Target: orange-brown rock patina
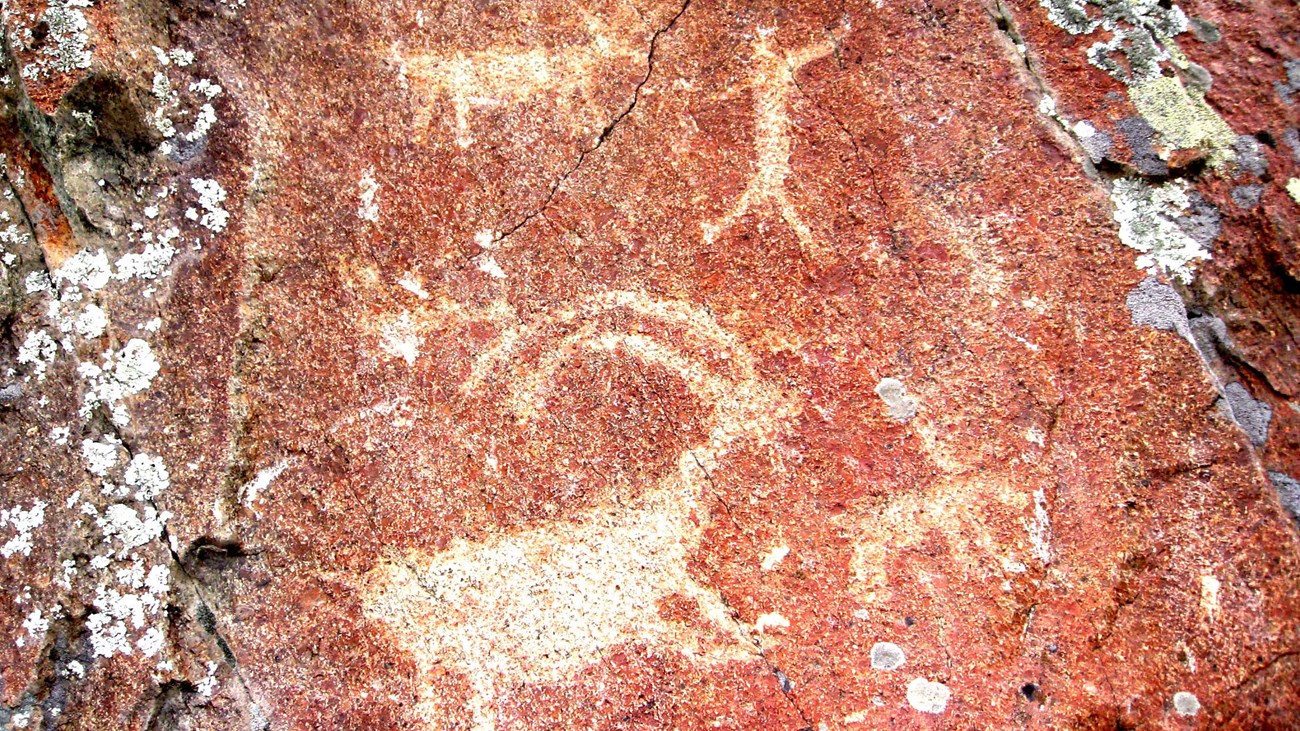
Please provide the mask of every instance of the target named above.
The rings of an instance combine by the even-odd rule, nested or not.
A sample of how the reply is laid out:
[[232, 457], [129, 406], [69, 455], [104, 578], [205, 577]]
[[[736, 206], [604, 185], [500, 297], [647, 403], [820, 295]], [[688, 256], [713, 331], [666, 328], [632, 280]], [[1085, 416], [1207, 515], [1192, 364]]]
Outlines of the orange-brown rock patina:
[[1282, 501], [1300, 499], [1300, 418], [1295, 340], [1300, 171], [1300, 19], [1285, 0], [1256, 0], [1253, 12], [1278, 21], [1263, 29], [1236, 5], [1127, 6], [1125, 50], [1094, 58], [1104, 10], [1081, 1], [796, 3], [404, 2], [17, 0], [6, 5], [4, 261], [1, 505], [0, 723], [24, 729], [618, 729], [1149, 728], [1282, 729], [1300, 726], [1300, 536]]

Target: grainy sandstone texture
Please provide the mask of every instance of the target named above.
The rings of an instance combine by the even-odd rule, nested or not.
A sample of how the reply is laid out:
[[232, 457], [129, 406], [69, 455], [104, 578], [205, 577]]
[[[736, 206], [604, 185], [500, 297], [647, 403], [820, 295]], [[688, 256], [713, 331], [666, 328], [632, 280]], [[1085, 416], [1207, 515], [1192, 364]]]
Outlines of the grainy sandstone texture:
[[867, 2], [250, 0], [5, 0], [0, 120], [0, 274], [0, 727], [18, 729], [1253, 729], [1300, 728], [1300, 306], [1300, 13], [1292, 0], [876, 0]]

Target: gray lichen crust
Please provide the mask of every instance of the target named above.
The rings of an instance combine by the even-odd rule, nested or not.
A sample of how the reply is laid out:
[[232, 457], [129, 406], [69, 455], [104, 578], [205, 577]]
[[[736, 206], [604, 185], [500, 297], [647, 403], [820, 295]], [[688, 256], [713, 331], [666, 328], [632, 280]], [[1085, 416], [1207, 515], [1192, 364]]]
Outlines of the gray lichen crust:
[[1266, 402], [1254, 399], [1244, 386], [1233, 381], [1225, 386], [1224, 393], [1233, 417], [1254, 445], [1260, 446], [1267, 442], [1272, 414], [1272, 409]]
[[1149, 276], [1130, 292], [1126, 299], [1126, 305], [1130, 311], [1133, 324], [1140, 326], [1149, 326], [1159, 330], [1173, 331], [1185, 337], [1190, 337], [1190, 330], [1186, 313], [1186, 307], [1180, 295], [1172, 287], [1153, 276]]
[[1282, 472], [1270, 471], [1267, 476], [1277, 491], [1283, 507], [1296, 521], [1300, 521], [1300, 482]]

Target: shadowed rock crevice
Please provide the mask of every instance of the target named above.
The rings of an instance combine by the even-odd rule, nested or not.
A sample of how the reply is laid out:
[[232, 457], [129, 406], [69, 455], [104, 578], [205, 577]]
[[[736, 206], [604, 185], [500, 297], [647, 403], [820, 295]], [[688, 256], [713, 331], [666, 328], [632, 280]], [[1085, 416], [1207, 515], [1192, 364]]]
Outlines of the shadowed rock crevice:
[[[229, 684], [221, 683], [240, 705], [239, 714], [250, 729], [261, 731], [269, 727], [269, 718], [256, 700], [236, 654], [221, 627], [222, 620], [213, 609], [214, 604], [205, 593], [209, 588], [190, 568], [203, 572], [224, 571], [229, 561], [236, 561], [247, 556], [238, 544], [226, 542], [214, 542], [201, 539], [191, 544], [184, 558], [171, 548], [172, 538], [164, 529], [164, 538], [172, 559], [174, 583], [181, 594], [189, 594], [189, 602], [182, 609], [185, 620], [181, 628], [188, 629], [193, 622], [220, 652], [221, 660], [235, 682], [232, 689]], [[171, 687], [170, 693], [160, 693], [161, 703], [155, 717], [165, 712], [175, 714], [189, 703], [180, 703], [191, 698], [198, 689], [189, 681], [183, 681]], [[210, 688], [201, 699], [205, 702], [213, 694]], [[218, 582], [209, 582], [221, 590]], [[215, 677], [210, 669], [208, 677]]]
[[[113, 73], [98, 73], [87, 76], [69, 91], [54, 116], [44, 114], [19, 84], [11, 97], [16, 113], [14, 118], [26, 144], [37, 153], [64, 215], [81, 247], [112, 245], [112, 238], [127, 230], [119, 215], [127, 209], [127, 191], [151, 175], [153, 164], [150, 154], [161, 138], [147, 124], [142, 98], [148, 92]], [[7, 35], [3, 42], [4, 66], [12, 79], [20, 76], [20, 68], [12, 55]], [[93, 123], [74, 117], [72, 111], [89, 115]]]

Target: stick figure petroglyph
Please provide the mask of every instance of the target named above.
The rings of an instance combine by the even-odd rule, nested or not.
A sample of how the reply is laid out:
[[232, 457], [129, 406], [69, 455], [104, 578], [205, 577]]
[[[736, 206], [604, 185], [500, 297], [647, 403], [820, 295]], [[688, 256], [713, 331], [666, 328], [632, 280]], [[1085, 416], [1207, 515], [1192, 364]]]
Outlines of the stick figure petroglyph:
[[[505, 372], [515, 346], [546, 338], [543, 328], [521, 325], [481, 356], [463, 392], [471, 392], [486, 378], [504, 374], [509, 384], [509, 410], [526, 423], [546, 409], [546, 391], [564, 357], [584, 350], [618, 355], [664, 369], [682, 379], [688, 391], [711, 408], [707, 438], [683, 451], [672, 469], [628, 505], [607, 504], [477, 542], [458, 540], [434, 555], [412, 552], [377, 566], [368, 577], [365, 614], [382, 622], [425, 672], [442, 665], [463, 674], [469, 685], [468, 711], [476, 731], [496, 728], [496, 702], [504, 689], [522, 684], [558, 684], [600, 660], [602, 652], [616, 645], [637, 642], [677, 652], [705, 664], [754, 659], [755, 646], [725, 606], [719, 593], [692, 577], [686, 566], [703, 538], [711, 473], [724, 466], [724, 457], [743, 440], [766, 445], [792, 413], [791, 404], [757, 375], [754, 361], [741, 344], [706, 313], [685, 303], [655, 299], [640, 293], [616, 291], [590, 298], [549, 320], [577, 324], [523, 370]], [[663, 323], [676, 335], [668, 339], [615, 328], [602, 315], [618, 310]], [[677, 594], [693, 601], [704, 621], [693, 627], [666, 618], [659, 611], [660, 602]], [[417, 712], [433, 722], [436, 711], [430, 687]]]
[[771, 48], [770, 31], [759, 29], [754, 42], [751, 86], [754, 97], [754, 131], [755, 171], [743, 193], [733, 206], [720, 218], [702, 224], [704, 243], [711, 246], [720, 234], [751, 210], [765, 203], [771, 204], [784, 222], [791, 228], [805, 251], [816, 258], [827, 256], [826, 247], [817, 239], [787, 194], [787, 179], [793, 175], [789, 160], [791, 152], [789, 107], [798, 92], [794, 75], [803, 66], [832, 52], [834, 47], [829, 41], [809, 45], [788, 53], [779, 53]]

